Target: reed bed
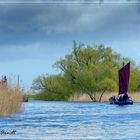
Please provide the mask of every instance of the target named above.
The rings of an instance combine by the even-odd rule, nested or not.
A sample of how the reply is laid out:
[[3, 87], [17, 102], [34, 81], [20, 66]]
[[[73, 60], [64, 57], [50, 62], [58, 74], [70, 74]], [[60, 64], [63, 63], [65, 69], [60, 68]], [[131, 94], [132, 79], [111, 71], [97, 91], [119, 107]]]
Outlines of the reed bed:
[[[92, 101], [88, 95], [86, 94], [76, 94], [78, 93], [74, 94], [74, 95], [70, 97], [68, 101], [80, 101], [87, 102]], [[104, 93], [104, 96], [103, 94], [101, 102], [108, 102], [110, 97], [113, 95], [117, 96], [119, 94], [117, 93]], [[129, 96], [131, 96], [134, 102], [140, 102], [140, 92], [135, 92], [133, 93], [128, 93]], [[96, 98], [98, 102], [101, 93], [100, 93], [98, 94], [97, 94]]]
[[23, 90], [19, 87], [15, 86], [11, 84], [6, 84], [8, 85], [0, 85], [0, 117], [12, 117], [17, 113], [21, 112], [23, 108], [22, 104], [23, 100]]

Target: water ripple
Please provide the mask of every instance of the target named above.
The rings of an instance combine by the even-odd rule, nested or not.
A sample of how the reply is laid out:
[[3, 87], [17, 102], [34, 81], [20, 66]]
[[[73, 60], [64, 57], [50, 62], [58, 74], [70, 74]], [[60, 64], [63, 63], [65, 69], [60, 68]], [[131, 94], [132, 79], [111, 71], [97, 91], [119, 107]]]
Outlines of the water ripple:
[[23, 140], [21, 139], [46, 140], [64, 140], [62, 139], [71, 140], [111, 140], [140, 140], [140, 118], [140, 104], [136, 104], [128, 106], [121, 106], [111, 105], [108, 103], [104, 103], [82, 102], [60, 102], [38, 101], [30, 101], [27, 103], [25, 103], [25, 109], [23, 113], [17, 114], [15, 118], [1, 118], [0, 120], [1, 126], [1, 130], [9, 131], [16, 130], [15, 135], [0, 135], [0, 139]]

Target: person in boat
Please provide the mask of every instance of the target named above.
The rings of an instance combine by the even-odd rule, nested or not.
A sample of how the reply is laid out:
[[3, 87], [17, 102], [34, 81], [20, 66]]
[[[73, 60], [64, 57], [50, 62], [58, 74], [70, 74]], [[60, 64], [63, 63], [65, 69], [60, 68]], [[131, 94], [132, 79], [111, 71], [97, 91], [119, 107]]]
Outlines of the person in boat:
[[125, 101], [126, 103], [128, 96], [128, 94], [126, 93], [122, 94], [121, 93], [118, 97], [118, 100], [121, 101]]
[[2, 75], [2, 80], [0, 81], [0, 85], [6, 87], [7, 87], [7, 77], [5, 76], [3, 77]]
[[7, 77], [5, 75], [2, 80], [3, 85], [6, 86], [7, 86]]

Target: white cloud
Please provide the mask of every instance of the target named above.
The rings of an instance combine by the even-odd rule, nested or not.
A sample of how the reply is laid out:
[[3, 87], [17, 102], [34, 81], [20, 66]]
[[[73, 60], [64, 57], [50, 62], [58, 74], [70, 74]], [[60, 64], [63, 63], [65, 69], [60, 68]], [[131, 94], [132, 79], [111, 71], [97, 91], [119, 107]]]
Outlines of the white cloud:
[[9, 60], [7, 61], [11, 60], [26, 59], [41, 58], [46, 57], [45, 51], [47, 51], [48, 47], [47, 48], [47, 44], [41, 43], [32, 43], [34, 44], [22, 45], [16, 45], [0, 46], [0, 59], [1, 61], [5, 60]]

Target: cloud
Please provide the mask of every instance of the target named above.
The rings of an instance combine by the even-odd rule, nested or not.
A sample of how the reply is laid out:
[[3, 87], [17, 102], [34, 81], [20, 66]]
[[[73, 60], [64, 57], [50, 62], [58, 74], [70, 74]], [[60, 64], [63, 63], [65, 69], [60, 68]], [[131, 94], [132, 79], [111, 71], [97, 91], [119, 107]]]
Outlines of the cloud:
[[[134, 8], [130, 8], [130, 4], [122, 5], [124, 4], [119, 5], [101, 4], [75, 4], [77, 5], [71, 4], [18, 4], [8, 4], [6, 5], [1, 5], [0, 19], [0, 34], [5, 36], [12, 35], [18, 36], [24, 34], [30, 34], [28, 35], [37, 34], [52, 34], [72, 32], [76, 32], [93, 31], [105, 26], [109, 25], [113, 22], [111, 21], [117, 21], [120, 23], [121, 19], [124, 25], [127, 22], [134, 21], [137, 13], [133, 13]], [[128, 11], [128, 13], [126, 12], [124, 11]], [[123, 13], [123, 18], [122, 16]]]
[[[77, 39], [81, 41], [86, 38], [87, 40], [96, 39], [103, 43], [107, 40], [111, 40], [112, 42], [119, 39], [120, 42], [124, 42], [128, 40], [135, 40], [135, 41], [139, 40], [138, 35], [140, 31], [140, 25], [139, 27], [140, 19], [140, 6], [135, 4], [130, 3], [124, 4], [62, 4], [42, 4], [44, 3], [36, 4], [23, 4], [18, 3], [14, 4], [1, 4], [0, 6], [1, 10], [0, 15], [0, 49], [0, 55], [1, 60], [6, 60], [5, 54], [9, 54], [8, 57], [13, 59], [36, 58], [42, 58], [46, 57], [44, 52], [52, 50], [47, 48], [53, 48], [56, 50], [58, 46], [62, 47], [61, 52], [67, 52], [63, 51], [64, 47], [68, 48], [64, 44], [65, 40], [70, 41]], [[35, 53], [30, 53], [33, 51]], [[56, 44], [54, 45], [54, 41]], [[62, 46], [59, 44], [63, 44]]]
[[46, 53], [48, 50], [47, 44], [41, 43], [43, 44], [39, 43], [33, 43], [35, 44], [21, 45], [17, 45], [19, 46], [14, 45], [6, 46], [6, 45], [2, 47], [0, 47], [0, 61], [10, 61], [14, 60], [29, 59], [42, 59], [47, 57]]
[[15, 61], [27, 60], [25, 61], [34, 60], [45, 61], [45, 59], [47, 63], [48, 59], [52, 65], [58, 60], [61, 58], [59, 57], [64, 57], [66, 53], [67, 54], [71, 50], [72, 46], [71, 44], [71, 46], [66, 43], [63, 42], [63, 45], [59, 43], [55, 42], [50, 44], [51, 43], [45, 42], [36, 42], [34, 43], [30, 43], [26, 45], [23, 44], [19, 45], [9, 45], [0, 46], [0, 62], [7, 62], [9, 61], [13, 63]]

